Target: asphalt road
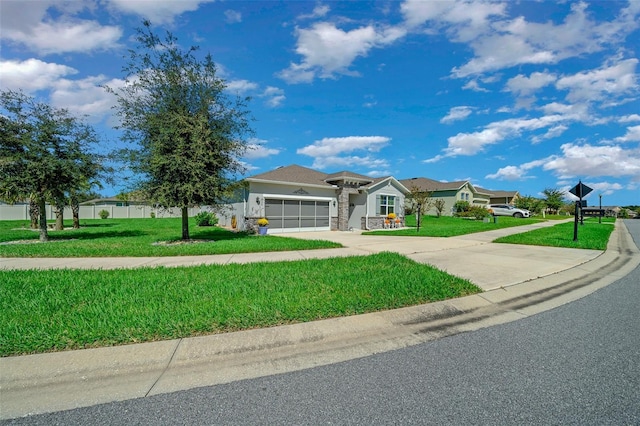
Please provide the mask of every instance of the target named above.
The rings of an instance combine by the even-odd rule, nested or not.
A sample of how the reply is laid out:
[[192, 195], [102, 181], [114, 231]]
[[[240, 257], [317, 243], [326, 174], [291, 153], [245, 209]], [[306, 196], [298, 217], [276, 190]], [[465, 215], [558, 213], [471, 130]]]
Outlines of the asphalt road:
[[[296, 372], [175, 393], [7, 421], [2, 424], [56, 425], [213, 424], [482, 424], [519, 425], [524, 424], [639, 425], [640, 418], [640, 266], [625, 278], [580, 300], [525, 319], [361, 359]], [[640, 220], [626, 222], [636, 244], [640, 246]]]

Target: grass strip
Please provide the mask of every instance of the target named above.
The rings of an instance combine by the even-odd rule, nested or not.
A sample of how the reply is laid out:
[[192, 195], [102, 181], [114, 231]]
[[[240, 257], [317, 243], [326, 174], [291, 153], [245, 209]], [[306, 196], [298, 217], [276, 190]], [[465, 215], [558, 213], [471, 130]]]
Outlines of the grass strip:
[[610, 236], [614, 229], [612, 225], [616, 219], [607, 218], [603, 219], [602, 223], [598, 223], [598, 219], [589, 218], [584, 221], [584, 225], [578, 225], [578, 240], [573, 242], [574, 232], [574, 222], [562, 223], [551, 227], [543, 228], [523, 233], [502, 237], [493, 241], [496, 243], [503, 243], [571, 248], [599, 250], [605, 250]]
[[50, 242], [46, 243], [38, 243], [39, 235], [37, 231], [23, 228], [29, 224], [24, 221], [0, 221], [0, 257], [131, 257], [199, 255], [304, 250], [342, 247], [338, 243], [317, 240], [313, 241], [277, 236], [259, 236], [241, 232], [235, 232], [219, 227], [198, 227], [192, 222], [190, 230], [191, 243], [180, 243], [181, 229], [181, 219], [171, 218], [155, 219], [130, 219], [82, 220], [80, 229], [66, 229], [62, 231], [49, 231]]
[[470, 282], [394, 253], [387, 252], [369, 256], [274, 263], [217, 265], [182, 268], [149, 268], [130, 270], [87, 271], [83, 270], [13, 271], [0, 271], [0, 305], [1, 355], [5, 356], [106, 346], [178, 338], [308, 321], [397, 308], [474, 294], [482, 291]]
[[410, 215], [405, 218], [405, 223], [408, 228], [396, 230], [387, 230], [363, 232], [366, 235], [412, 236], [425, 237], [448, 237], [488, 231], [505, 228], [526, 225], [542, 221], [543, 219], [529, 218], [498, 217], [495, 224], [492, 217], [488, 222], [480, 220], [446, 216], [437, 217], [433, 216], [423, 216], [421, 220], [421, 226], [418, 233], [416, 226], [416, 219], [415, 215]]

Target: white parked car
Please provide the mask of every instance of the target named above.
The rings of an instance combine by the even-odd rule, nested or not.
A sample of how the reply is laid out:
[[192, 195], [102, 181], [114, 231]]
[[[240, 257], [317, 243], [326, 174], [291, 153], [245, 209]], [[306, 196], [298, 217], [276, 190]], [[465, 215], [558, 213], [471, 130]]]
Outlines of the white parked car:
[[506, 204], [493, 204], [488, 206], [489, 209], [492, 210], [494, 216], [509, 216], [519, 218], [529, 218], [531, 215], [530, 211], [523, 209], [517, 208], [513, 206]]

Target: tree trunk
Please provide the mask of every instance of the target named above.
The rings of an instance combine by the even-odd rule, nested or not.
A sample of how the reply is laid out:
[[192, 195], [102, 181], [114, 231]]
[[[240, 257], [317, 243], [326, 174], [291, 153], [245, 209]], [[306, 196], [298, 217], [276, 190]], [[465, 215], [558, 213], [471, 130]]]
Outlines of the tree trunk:
[[188, 240], [190, 239], [189, 234], [188, 211], [188, 207], [182, 207], [182, 240]]
[[78, 229], [80, 228], [79, 215], [79, 206], [78, 199], [76, 198], [72, 198], [71, 201], [71, 206], [73, 217], [73, 229]]
[[38, 229], [38, 223], [39, 209], [38, 204], [34, 198], [30, 198], [29, 203], [29, 210], [30, 220], [31, 224], [30, 225], [31, 229]]
[[64, 209], [64, 204], [60, 203], [57, 203], [54, 207], [54, 211], [56, 218], [56, 222], [55, 229], [58, 230], [64, 230], [64, 222], [63, 224], [64, 219], [63, 215]]
[[40, 236], [39, 238], [40, 242], [47, 242], [49, 239], [48, 235], [47, 226], [46, 210], [45, 201], [44, 197], [41, 197], [38, 201], [39, 212], [40, 218], [39, 217], [40, 232]]

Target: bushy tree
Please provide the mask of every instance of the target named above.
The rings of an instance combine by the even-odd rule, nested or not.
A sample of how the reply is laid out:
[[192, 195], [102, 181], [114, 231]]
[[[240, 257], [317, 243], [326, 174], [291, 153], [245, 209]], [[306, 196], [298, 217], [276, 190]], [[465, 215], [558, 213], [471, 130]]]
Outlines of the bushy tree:
[[[98, 140], [91, 127], [69, 114], [67, 110], [54, 108], [20, 92], [10, 91], [1, 91], [0, 96], [0, 195], [12, 202], [29, 199], [37, 208], [40, 241], [48, 241], [45, 202], [62, 203], [69, 192], [80, 187], [82, 182], [91, 181], [97, 177], [103, 168], [96, 155], [91, 153], [90, 146]], [[30, 209], [35, 213], [35, 207]]]
[[151, 202], [161, 207], [179, 207], [182, 212], [182, 239], [189, 239], [188, 208], [199, 205], [214, 205], [227, 194], [233, 185], [233, 175], [244, 170], [240, 160], [248, 146], [245, 138], [251, 133], [246, 105], [249, 99], [231, 98], [225, 93], [226, 82], [218, 76], [216, 66], [210, 54], [199, 60], [195, 55], [197, 48], [181, 49], [176, 38], [168, 31], [163, 39], [154, 33], [149, 22], [145, 21], [137, 33], [137, 46], [129, 52], [129, 58], [124, 70], [126, 74], [126, 85], [119, 89], [108, 88], [118, 99], [116, 110], [121, 121], [124, 141], [136, 144], [122, 152], [139, 178], [135, 188], [143, 191]]
[[552, 213], [557, 214], [560, 209], [564, 203], [565, 191], [560, 190], [556, 188], [546, 188], [542, 191], [545, 197], [544, 201], [548, 210]]
[[514, 203], [515, 207], [528, 210], [535, 214], [540, 214], [545, 207], [545, 202], [538, 198], [532, 196], [526, 195], [528, 196], [522, 196], [517, 198]]

